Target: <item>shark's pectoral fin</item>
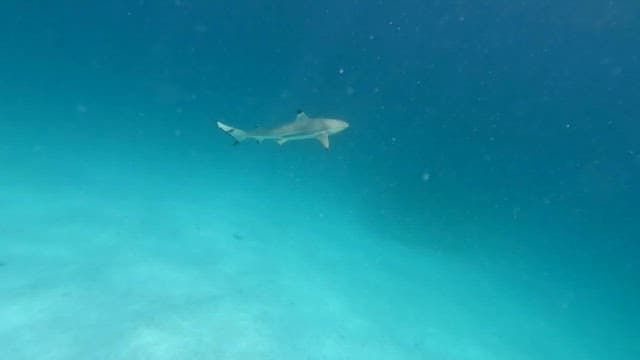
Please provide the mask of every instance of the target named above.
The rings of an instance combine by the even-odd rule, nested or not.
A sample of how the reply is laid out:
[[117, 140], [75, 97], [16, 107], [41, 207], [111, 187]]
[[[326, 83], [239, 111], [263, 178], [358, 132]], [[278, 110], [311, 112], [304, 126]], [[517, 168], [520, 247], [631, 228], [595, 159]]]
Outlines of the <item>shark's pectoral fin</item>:
[[329, 142], [329, 138], [327, 134], [322, 134], [318, 136], [317, 139], [322, 145], [325, 149], [329, 149], [330, 144]]
[[288, 139], [284, 138], [279, 138], [281, 139], [277, 139], [276, 141], [278, 145], [282, 145], [288, 141]]

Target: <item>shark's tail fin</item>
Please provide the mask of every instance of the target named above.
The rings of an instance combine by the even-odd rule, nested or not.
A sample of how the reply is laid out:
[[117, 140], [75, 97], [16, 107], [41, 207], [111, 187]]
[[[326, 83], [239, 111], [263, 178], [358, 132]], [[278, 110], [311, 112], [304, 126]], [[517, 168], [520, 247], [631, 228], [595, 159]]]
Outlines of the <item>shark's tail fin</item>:
[[242, 130], [233, 127], [225, 124], [219, 121], [217, 123], [218, 128], [219, 128], [231, 136], [235, 139], [235, 141], [234, 145], [235, 145], [246, 139], [248, 136], [246, 132]]

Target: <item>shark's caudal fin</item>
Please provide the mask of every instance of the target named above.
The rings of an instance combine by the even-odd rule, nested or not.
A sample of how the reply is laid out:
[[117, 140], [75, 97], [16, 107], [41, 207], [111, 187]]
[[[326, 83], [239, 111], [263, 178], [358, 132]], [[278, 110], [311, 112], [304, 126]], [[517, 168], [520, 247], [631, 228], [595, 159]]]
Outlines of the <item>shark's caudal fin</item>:
[[219, 128], [231, 136], [235, 139], [235, 141], [234, 145], [239, 143], [246, 139], [248, 134], [244, 131], [225, 124], [219, 121], [217, 123], [218, 128]]

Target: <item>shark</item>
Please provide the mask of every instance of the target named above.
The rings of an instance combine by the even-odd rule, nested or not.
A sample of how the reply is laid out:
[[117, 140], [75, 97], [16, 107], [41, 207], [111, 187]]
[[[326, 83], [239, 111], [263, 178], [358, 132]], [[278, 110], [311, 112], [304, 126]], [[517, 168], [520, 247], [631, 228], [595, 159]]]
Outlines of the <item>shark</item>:
[[234, 146], [247, 139], [254, 139], [259, 143], [265, 140], [274, 140], [277, 144], [282, 145], [289, 141], [311, 139], [316, 139], [321, 143], [324, 148], [328, 150], [330, 146], [329, 136], [340, 132], [349, 127], [349, 123], [343, 120], [326, 118], [309, 118], [303, 111], [298, 110], [295, 120], [272, 128], [260, 129], [256, 129], [248, 131], [242, 130], [218, 121], [216, 126], [235, 139]]

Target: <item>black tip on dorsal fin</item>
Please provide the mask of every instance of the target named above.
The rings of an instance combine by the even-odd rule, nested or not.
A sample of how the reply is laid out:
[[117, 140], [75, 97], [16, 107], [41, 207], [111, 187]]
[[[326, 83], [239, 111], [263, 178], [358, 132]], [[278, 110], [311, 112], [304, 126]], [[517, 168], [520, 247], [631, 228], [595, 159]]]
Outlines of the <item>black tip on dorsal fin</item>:
[[298, 115], [303, 113], [304, 112], [300, 109], [298, 109], [297, 112]]

